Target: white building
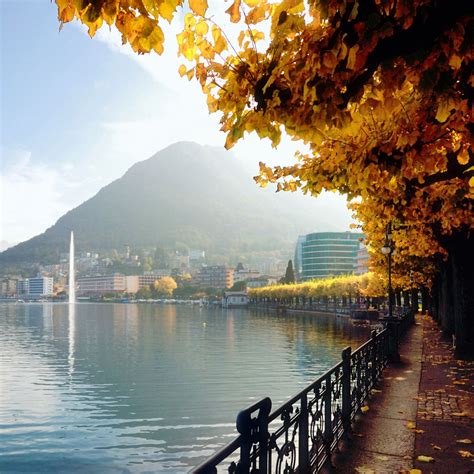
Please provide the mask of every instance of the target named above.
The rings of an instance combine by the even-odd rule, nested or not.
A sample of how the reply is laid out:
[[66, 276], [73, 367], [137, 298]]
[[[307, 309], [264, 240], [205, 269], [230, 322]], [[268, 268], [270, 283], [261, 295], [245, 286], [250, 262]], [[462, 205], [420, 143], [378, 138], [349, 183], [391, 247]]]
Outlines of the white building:
[[53, 278], [49, 277], [37, 276], [39, 277], [30, 278], [23, 280], [19, 280], [17, 284], [17, 294], [26, 296], [29, 298], [37, 298], [51, 296], [53, 295]]
[[77, 293], [81, 295], [113, 293], [126, 291], [126, 276], [119, 274], [114, 274], [112, 275], [95, 276], [79, 278], [77, 281], [78, 288]]
[[234, 273], [234, 284], [241, 281], [246, 281], [255, 279], [261, 276], [260, 272], [256, 270], [245, 269], [241, 269], [239, 270], [235, 270]]
[[222, 305], [224, 308], [228, 308], [243, 307], [247, 306], [248, 302], [248, 296], [246, 292], [230, 291], [224, 293], [224, 297], [222, 299]]

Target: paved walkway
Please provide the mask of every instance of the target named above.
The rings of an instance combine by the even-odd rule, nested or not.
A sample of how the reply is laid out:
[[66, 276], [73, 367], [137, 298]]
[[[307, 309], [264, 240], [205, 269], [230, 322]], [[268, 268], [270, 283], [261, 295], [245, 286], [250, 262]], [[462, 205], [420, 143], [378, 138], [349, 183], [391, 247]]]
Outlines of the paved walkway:
[[333, 463], [335, 467], [331, 472], [342, 473], [355, 473], [364, 474], [409, 472], [413, 467], [413, 460], [415, 453], [416, 417], [417, 413], [418, 393], [421, 372], [422, 350], [422, 326], [419, 321], [406, 334], [400, 348], [401, 359], [399, 363], [390, 365], [384, 372], [384, 376], [379, 385], [378, 390], [374, 390], [372, 397], [367, 403], [369, 410], [357, 418], [354, 427], [354, 431], [349, 440], [343, 443], [340, 452], [333, 457]]
[[355, 420], [354, 431], [342, 445], [340, 452], [333, 457], [333, 473], [377, 474], [382, 473], [443, 474], [474, 473], [474, 362], [456, 361], [453, 356], [452, 342], [444, 337], [432, 319], [426, 316], [418, 316], [416, 325], [409, 330], [400, 346], [401, 362], [388, 367], [378, 388], [367, 403], [369, 409]]
[[[423, 329], [423, 356], [421, 380], [418, 398], [417, 427], [414, 466], [426, 473], [447, 473], [452, 474], [474, 472], [474, 362], [456, 361], [453, 356], [452, 341], [444, 336], [430, 317], [422, 317]], [[428, 463], [417, 461], [418, 456], [426, 456], [433, 459]]]

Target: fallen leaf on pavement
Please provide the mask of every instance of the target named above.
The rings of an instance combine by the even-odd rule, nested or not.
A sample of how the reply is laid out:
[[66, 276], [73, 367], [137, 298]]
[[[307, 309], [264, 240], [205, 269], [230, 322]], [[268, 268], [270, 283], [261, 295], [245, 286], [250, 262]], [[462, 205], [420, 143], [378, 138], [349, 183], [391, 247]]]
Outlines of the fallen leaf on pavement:
[[430, 463], [435, 461], [433, 457], [421, 455], [417, 457], [417, 461], [422, 462]]
[[372, 469], [368, 468], [364, 466], [359, 466], [361, 467], [356, 467], [355, 470], [358, 474], [375, 474], [375, 471]]
[[389, 459], [389, 457], [381, 455], [379, 455], [375, 456], [376, 459], [382, 461], [388, 461]]
[[433, 449], [437, 450], [441, 450], [442, 448], [439, 446], [432, 444]]
[[467, 415], [466, 413], [462, 412], [455, 412], [450, 414], [453, 416], [458, 417], [466, 417]]
[[407, 422], [406, 427], [409, 429], [414, 429], [416, 428], [416, 424], [413, 422]]
[[471, 452], [467, 451], [460, 450], [459, 453], [462, 457], [469, 458], [473, 458], [474, 456]]
[[411, 469], [409, 472], [409, 474], [422, 474], [422, 471], [418, 469]]
[[472, 440], [465, 438], [467, 439], [462, 439], [456, 440], [456, 443], [463, 444], [472, 444]]
[[369, 407], [367, 406], [362, 406], [361, 409], [362, 412], [364, 413], [368, 411], [369, 411]]

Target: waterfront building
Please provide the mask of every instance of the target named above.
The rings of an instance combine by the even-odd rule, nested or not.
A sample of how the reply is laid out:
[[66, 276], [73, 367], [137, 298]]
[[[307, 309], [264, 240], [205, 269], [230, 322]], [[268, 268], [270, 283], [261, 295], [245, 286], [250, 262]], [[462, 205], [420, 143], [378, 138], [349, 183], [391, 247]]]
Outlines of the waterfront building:
[[77, 288], [78, 286], [77, 294], [82, 295], [97, 295], [109, 293], [126, 292], [126, 276], [119, 274], [114, 274], [112, 275], [104, 275], [84, 277], [77, 279]]
[[368, 266], [369, 256], [367, 249], [364, 243], [361, 242], [358, 250], [357, 251], [354, 273], [356, 275], [360, 275], [368, 272], [369, 270]]
[[318, 232], [299, 237], [295, 253], [296, 267], [299, 279], [304, 281], [313, 279], [345, 274], [353, 274], [356, 262], [357, 254], [361, 239], [365, 238], [363, 234], [347, 232]]
[[45, 297], [53, 295], [53, 278], [51, 277], [37, 276], [37, 277], [25, 279], [26, 280], [19, 280], [17, 284], [17, 294], [26, 296], [29, 298], [38, 298]]
[[17, 287], [18, 279], [10, 278], [4, 278], [0, 283], [0, 296], [13, 296], [17, 294]]
[[223, 289], [232, 287], [234, 283], [233, 274], [234, 274], [234, 270], [224, 265], [219, 265], [215, 266], [206, 266], [201, 268], [195, 278], [196, 284], [201, 288], [223, 288]]
[[25, 296], [28, 294], [29, 284], [29, 280], [27, 279], [21, 279], [17, 281], [17, 289], [16, 293], [19, 295]]
[[[172, 275], [170, 269], [161, 269], [163, 270], [158, 270], [151, 273], [147, 273], [142, 275], [138, 275], [136, 278], [138, 279], [138, 290], [143, 288], [147, 286], [153, 285], [156, 281], [163, 277]], [[130, 291], [127, 289], [128, 293], [133, 291]]]
[[227, 308], [245, 307], [248, 303], [248, 296], [246, 292], [240, 291], [225, 291], [222, 300], [222, 307]]

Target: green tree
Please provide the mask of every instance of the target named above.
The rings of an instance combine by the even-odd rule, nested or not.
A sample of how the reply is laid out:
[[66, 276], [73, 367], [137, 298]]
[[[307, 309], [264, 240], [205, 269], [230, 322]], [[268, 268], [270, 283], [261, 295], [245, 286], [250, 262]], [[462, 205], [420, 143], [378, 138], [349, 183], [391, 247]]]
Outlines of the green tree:
[[230, 291], [245, 291], [247, 287], [247, 282], [245, 281], [239, 281], [235, 283], [234, 284], [230, 289]]
[[292, 260], [290, 259], [288, 262], [284, 278], [284, 282], [288, 284], [293, 283], [295, 283], [295, 277]]
[[151, 286], [145, 286], [139, 290], [136, 295], [137, 298], [140, 299], [149, 299], [152, 297], [152, 293], [150, 287]]

